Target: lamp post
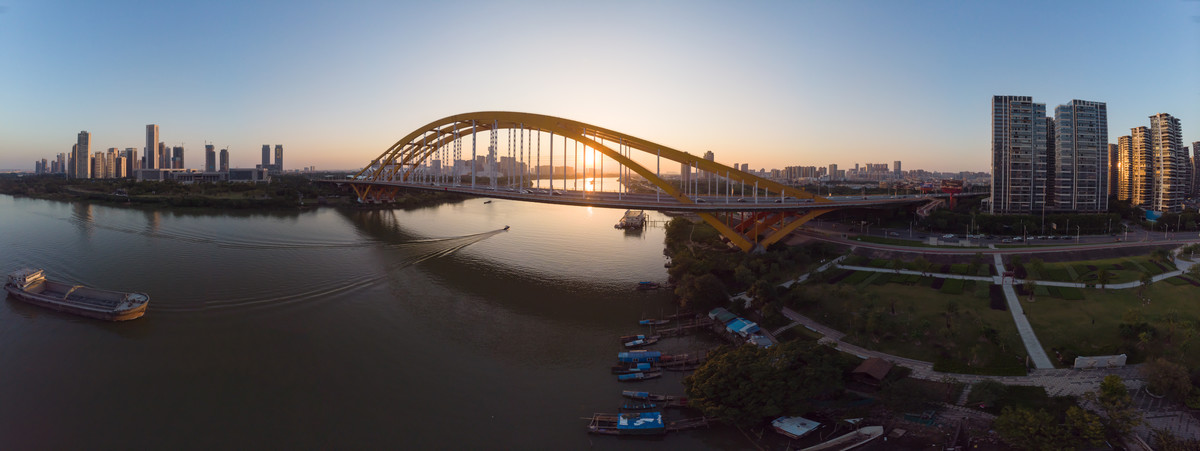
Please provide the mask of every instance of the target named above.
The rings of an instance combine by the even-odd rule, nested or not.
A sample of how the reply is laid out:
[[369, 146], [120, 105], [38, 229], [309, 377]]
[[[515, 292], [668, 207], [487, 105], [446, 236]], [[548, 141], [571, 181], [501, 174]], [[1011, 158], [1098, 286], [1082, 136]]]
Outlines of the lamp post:
[[[1080, 240], [1080, 227], [1081, 226], [1077, 225], [1077, 244], [1079, 244]], [[1069, 229], [1068, 232], [1069, 234]]]

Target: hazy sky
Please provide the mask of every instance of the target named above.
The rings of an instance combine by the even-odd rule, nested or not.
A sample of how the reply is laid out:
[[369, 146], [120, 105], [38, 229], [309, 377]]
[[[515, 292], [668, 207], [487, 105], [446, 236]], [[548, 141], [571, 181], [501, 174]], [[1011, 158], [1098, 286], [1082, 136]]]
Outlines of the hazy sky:
[[1181, 118], [1185, 142], [1200, 140], [1200, 1], [981, 1], [592, 2], [118, 1], [0, 0], [0, 168], [32, 169], [33, 161], [69, 151], [80, 129], [91, 131], [93, 150], [144, 146], [144, 125], [156, 122], [167, 145], [186, 144], [188, 168], [202, 167], [204, 142], [230, 148], [234, 168], [258, 163], [261, 144], [284, 144], [288, 168], [315, 165], [320, 169], [361, 167], [405, 134], [437, 118], [470, 111], [507, 110], [548, 114], [591, 123], [698, 154], [712, 149], [721, 163], [749, 163], [752, 168], [903, 161], [905, 169], [989, 171], [991, 95], [1029, 95], [1053, 108], [1074, 98], [1108, 102], [1110, 143], [1159, 111]]

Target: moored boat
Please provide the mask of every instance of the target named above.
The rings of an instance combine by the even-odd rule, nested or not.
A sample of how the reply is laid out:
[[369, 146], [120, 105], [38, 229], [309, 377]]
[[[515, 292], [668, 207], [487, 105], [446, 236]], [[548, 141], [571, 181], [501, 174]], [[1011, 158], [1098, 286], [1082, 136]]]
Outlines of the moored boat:
[[627, 382], [639, 381], [644, 380], [658, 378], [662, 376], [663, 372], [661, 369], [649, 369], [651, 370], [633, 372], [617, 375], [618, 381]]
[[631, 411], [635, 411], [652, 410], [658, 407], [658, 405], [654, 403], [648, 402], [624, 402], [620, 408], [622, 410]]
[[656, 394], [643, 391], [623, 390], [622, 395], [623, 397], [636, 400], [651, 401], [661, 403], [666, 407], [687, 407], [688, 402], [686, 397], [680, 396]]
[[612, 374], [627, 374], [637, 372], [644, 372], [653, 369], [652, 363], [636, 363], [612, 366]]
[[666, 426], [663, 421], [661, 412], [629, 412], [631, 413], [609, 414], [598, 413], [593, 415], [589, 428], [589, 433], [612, 435], [660, 435], [666, 433]]
[[149, 296], [144, 293], [129, 293], [93, 288], [45, 279], [43, 270], [26, 268], [9, 274], [5, 287], [6, 291], [15, 298], [28, 303], [92, 318], [111, 321], [121, 321], [134, 319], [143, 316], [148, 306]]
[[670, 320], [668, 319], [644, 319], [639, 321], [639, 325], [649, 325], [653, 326], [669, 324]]
[[647, 281], [643, 281], [638, 283], [637, 288], [639, 290], [645, 291], [658, 289], [662, 286], [656, 282]]
[[845, 451], [865, 444], [879, 437], [883, 434], [883, 426], [867, 426], [814, 446], [802, 449], [801, 451]]
[[635, 339], [631, 341], [623, 343], [626, 348], [636, 348], [651, 345], [656, 343], [660, 340], [658, 336], [650, 336], [648, 337]]

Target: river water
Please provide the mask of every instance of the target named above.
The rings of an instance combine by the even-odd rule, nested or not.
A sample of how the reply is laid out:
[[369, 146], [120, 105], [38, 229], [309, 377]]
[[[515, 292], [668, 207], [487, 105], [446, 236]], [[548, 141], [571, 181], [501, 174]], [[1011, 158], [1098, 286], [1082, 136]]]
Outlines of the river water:
[[[49, 277], [98, 287], [149, 293], [152, 302], [144, 318], [124, 323], [110, 323], [67, 315], [6, 298], [0, 309], [0, 449], [357, 448], [420, 449], [724, 449], [752, 447], [738, 432], [725, 429], [684, 432], [653, 441], [588, 436], [584, 416], [618, 410], [622, 388], [682, 394], [681, 376], [670, 372], [662, 379], [631, 384], [618, 383], [608, 370], [621, 348], [617, 336], [640, 332], [637, 319], [675, 312], [668, 292], [635, 292], [637, 280], [666, 280], [661, 227], [631, 234], [611, 228], [623, 211], [480, 199], [407, 211], [365, 211], [325, 208], [300, 212], [162, 211], [0, 196], [0, 269], [4, 274], [26, 266], [45, 268]], [[688, 351], [713, 345], [710, 337], [666, 340], [660, 351]]]

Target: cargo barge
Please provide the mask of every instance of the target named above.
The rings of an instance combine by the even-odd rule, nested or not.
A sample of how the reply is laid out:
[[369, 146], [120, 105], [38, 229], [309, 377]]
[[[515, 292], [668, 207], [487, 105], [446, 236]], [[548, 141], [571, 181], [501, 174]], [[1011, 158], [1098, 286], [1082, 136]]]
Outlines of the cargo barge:
[[15, 298], [22, 301], [60, 311], [108, 321], [121, 321], [135, 319], [143, 316], [148, 306], [149, 296], [143, 293], [129, 293], [93, 288], [45, 279], [42, 269], [23, 269], [9, 274], [5, 287], [6, 291]]

